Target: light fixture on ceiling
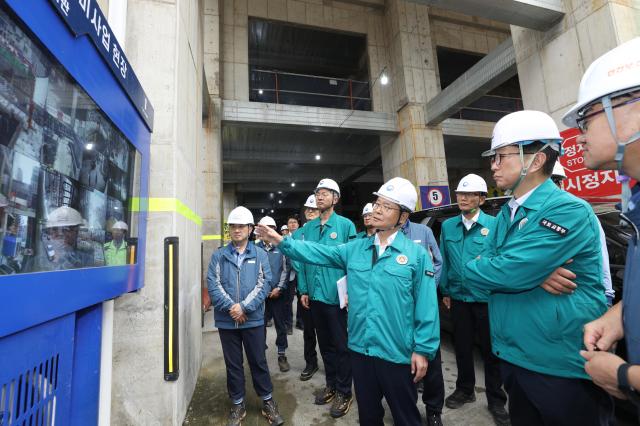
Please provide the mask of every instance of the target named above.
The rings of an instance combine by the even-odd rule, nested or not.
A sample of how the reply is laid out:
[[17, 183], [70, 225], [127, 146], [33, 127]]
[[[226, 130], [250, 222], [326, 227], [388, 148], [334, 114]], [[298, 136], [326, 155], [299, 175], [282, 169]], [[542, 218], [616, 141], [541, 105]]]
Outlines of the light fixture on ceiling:
[[321, 156], [320, 154], [316, 154], [315, 156], [315, 160], [319, 161], [320, 159], [321, 161]]
[[278, 200], [278, 204], [282, 204], [282, 200]]
[[274, 197], [274, 193], [270, 193], [269, 196], [272, 200]]
[[380, 77], [380, 84], [384, 86], [388, 84], [389, 80], [389, 79], [386, 73], [383, 72]]
[[85, 146], [86, 150], [92, 150], [94, 145], [93, 143], [87, 143]]
[[295, 182], [291, 182], [291, 187], [295, 187], [296, 185], [296, 183]]
[[280, 195], [281, 193], [282, 195], [282, 191], [279, 190], [279, 191], [276, 192]]
[[274, 211], [273, 208], [272, 210], [271, 208], [270, 213], [272, 213], [273, 215]]
[[258, 91], [259, 95], [263, 95], [264, 92], [263, 89], [259, 89]]
[[264, 214], [265, 210], [266, 209], [261, 209], [261, 213]]

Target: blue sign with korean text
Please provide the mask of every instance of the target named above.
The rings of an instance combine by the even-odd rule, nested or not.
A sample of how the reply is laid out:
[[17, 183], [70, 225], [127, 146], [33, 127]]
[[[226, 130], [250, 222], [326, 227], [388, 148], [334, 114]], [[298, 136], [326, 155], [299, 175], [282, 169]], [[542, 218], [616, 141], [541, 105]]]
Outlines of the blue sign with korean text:
[[139, 81], [109, 25], [106, 18], [95, 0], [50, 0], [59, 14], [76, 37], [84, 35], [88, 35], [120, 84], [128, 95], [151, 132], [153, 128], [154, 110]]
[[445, 185], [443, 186], [420, 186], [421, 203], [423, 209], [442, 206], [447, 205], [451, 203], [450, 198], [449, 187]]

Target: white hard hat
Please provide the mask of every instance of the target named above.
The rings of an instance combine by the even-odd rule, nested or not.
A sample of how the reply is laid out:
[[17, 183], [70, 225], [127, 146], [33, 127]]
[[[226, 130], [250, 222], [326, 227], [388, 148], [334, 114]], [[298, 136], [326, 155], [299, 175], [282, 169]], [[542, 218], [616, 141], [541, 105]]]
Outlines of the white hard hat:
[[248, 208], [240, 206], [233, 209], [229, 214], [227, 220], [227, 224], [251, 225], [255, 224], [254, 223], [254, 219], [252, 214]]
[[373, 207], [372, 203], [367, 203], [364, 207], [362, 211], [362, 216], [369, 214], [371, 214], [373, 211]]
[[272, 217], [268, 216], [263, 216], [258, 223], [259, 224], [264, 226], [268, 226], [277, 227], [275, 220]]
[[491, 149], [482, 153], [483, 157], [495, 155], [495, 151], [499, 148], [515, 144], [520, 144], [525, 145], [537, 141], [548, 143], [554, 142], [550, 146], [554, 149], [559, 150], [562, 139], [557, 126], [552, 118], [545, 113], [539, 111], [529, 110], [524, 110], [508, 114], [500, 119], [496, 124], [493, 130]]
[[554, 177], [561, 177], [562, 179], [566, 179], [567, 177], [566, 173], [564, 168], [558, 160], [554, 165], [553, 170], [551, 176]]
[[111, 229], [114, 230], [119, 230], [128, 231], [128, 226], [125, 222], [121, 221], [117, 221], [112, 227]]
[[577, 127], [577, 121], [584, 109], [592, 103], [608, 95], [619, 94], [636, 90], [640, 90], [640, 37], [637, 37], [611, 50], [598, 58], [589, 66], [582, 79], [579, 89], [577, 102], [563, 117], [562, 122], [569, 127]]
[[409, 180], [399, 177], [394, 177], [382, 185], [378, 191], [373, 193], [374, 195], [385, 198], [394, 203], [398, 204], [411, 212], [415, 211], [415, 207], [417, 202], [417, 192], [415, 187]]
[[45, 226], [46, 229], [57, 227], [77, 226], [82, 225], [83, 219], [80, 213], [76, 210], [70, 207], [66, 206], [62, 206], [53, 210], [48, 216]]
[[461, 179], [455, 192], [476, 192], [487, 193], [488, 191], [486, 182], [483, 178], [475, 174], [468, 174]]
[[336, 192], [340, 197], [340, 189], [337, 183], [332, 179], [328, 178], [323, 178], [325, 179], [320, 180], [315, 190], [316, 192], [320, 189], [327, 189]]
[[281, 231], [286, 230], [288, 230], [288, 228], [289, 230], [288, 225], [282, 225], [280, 229]]
[[304, 205], [304, 207], [309, 208], [317, 209], [316, 199], [314, 194], [311, 194], [307, 199]]

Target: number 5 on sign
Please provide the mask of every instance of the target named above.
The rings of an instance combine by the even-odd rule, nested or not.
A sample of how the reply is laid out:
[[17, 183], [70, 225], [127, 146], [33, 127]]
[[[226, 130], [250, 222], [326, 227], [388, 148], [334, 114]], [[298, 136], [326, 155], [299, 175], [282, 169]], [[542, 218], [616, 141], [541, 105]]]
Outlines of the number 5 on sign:
[[422, 207], [423, 209], [442, 206], [450, 204], [450, 195], [448, 186], [420, 186], [420, 191]]

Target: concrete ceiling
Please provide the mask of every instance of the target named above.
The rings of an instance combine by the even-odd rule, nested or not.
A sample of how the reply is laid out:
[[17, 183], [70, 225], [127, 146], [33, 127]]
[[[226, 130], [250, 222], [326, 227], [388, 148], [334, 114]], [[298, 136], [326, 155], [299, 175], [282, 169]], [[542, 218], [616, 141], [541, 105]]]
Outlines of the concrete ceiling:
[[[380, 136], [359, 134], [342, 131], [312, 132], [305, 129], [274, 127], [262, 127], [227, 124], [223, 125], [222, 133], [223, 141], [223, 181], [226, 186], [232, 185], [235, 189], [238, 202], [254, 210], [269, 209], [298, 210], [312, 191], [319, 180], [325, 177], [333, 178], [346, 188], [352, 184], [379, 185], [383, 180], [380, 156]], [[316, 160], [316, 155], [320, 155], [320, 160]]]
[[546, 31], [562, 19], [564, 15], [563, 0], [411, 0], [411, 1], [454, 11], [468, 15], [480, 17], [536, 30], [541, 31]]

